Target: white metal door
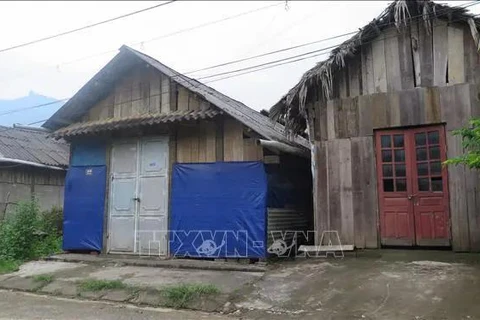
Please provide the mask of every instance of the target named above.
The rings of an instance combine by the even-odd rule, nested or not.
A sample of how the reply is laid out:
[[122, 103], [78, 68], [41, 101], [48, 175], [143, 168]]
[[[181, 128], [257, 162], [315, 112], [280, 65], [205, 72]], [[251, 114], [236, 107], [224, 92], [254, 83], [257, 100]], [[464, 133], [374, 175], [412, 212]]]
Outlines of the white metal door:
[[141, 254], [156, 255], [167, 255], [167, 244], [166, 231], [168, 227], [167, 222], [167, 216], [168, 182], [167, 178], [168, 160], [168, 142], [166, 137], [161, 137], [152, 139], [145, 139], [141, 141], [140, 150], [140, 164], [138, 176], [138, 193], [139, 197], [138, 210], [138, 223], [137, 228], [138, 248]]
[[109, 252], [117, 252], [136, 253], [150, 255], [166, 255], [168, 246], [167, 232], [168, 196], [168, 137], [157, 137], [155, 138], [146, 138], [132, 142], [123, 142], [114, 144], [112, 152], [112, 173], [110, 203], [109, 236]]
[[114, 144], [112, 149], [111, 174], [110, 210], [108, 227], [109, 231], [109, 251], [118, 252], [134, 252], [135, 246], [136, 203], [134, 200], [136, 194], [137, 182], [137, 168], [138, 144], [135, 140], [134, 142], [123, 142]]

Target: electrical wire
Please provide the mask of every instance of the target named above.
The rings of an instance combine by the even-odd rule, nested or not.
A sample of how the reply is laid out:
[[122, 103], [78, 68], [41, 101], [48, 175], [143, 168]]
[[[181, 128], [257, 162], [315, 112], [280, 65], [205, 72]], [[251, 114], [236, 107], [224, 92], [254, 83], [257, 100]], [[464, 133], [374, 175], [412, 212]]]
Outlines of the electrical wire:
[[[283, 4], [283, 3], [272, 4], [258, 8], [246, 11], [230, 16], [220, 19], [208, 22], [194, 26], [179, 30], [156, 37], [151, 39], [129, 44], [130, 46], [134, 46], [140, 44], [144, 44], [149, 42], [158, 40], [166, 38], [183, 33], [184, 33], [223, 22], [237, 18], [271, 8], [279, 6]], [[90, 55], [73, 60], [61, 63], [47, 67], [48, 68], [59, 68], [63, 66], [72, 64], [104, 55], [117, 52], [118, 48]], [[12, 79], [23, 77], [29, 75], [29, 73], [25, 73], [16, 76]], [[0, 83], [13, 80], [11, 79], [0, 80]]]
[[[224, 72], [200, 78], [198, 79], [204, 79], [234, 73], [238, 74], [231, 75], [217, 79], [214, 79], [203, 83], [209, 83], [223, 80], [267, 69], [308, 59], [322, 55], [331, 52], [321, 52], [333, 48], [338, 47], [338, 44], [333, 46], [324, 48], [316, 50], [306, 53], [277, 60], [257, 65], [226, 72]], [[8, 114], [25, 110], [30, 109], [36, 108], [68, 100], [68, 98], [66, 98], [42, 105], [38, 105], [14, 110], [7, 111], [7, 113], [0, 114], [1, 115]], [[183, 78], [193, 86], [196, 87], [199, 86], [189, 81], [187, 76]], [[47, 119], [28, 124], [31, 125], [39, 123], [48, 120]], [[370, 41], [362, 44], [372, 43], [379, 40], [374, 39]], [[382, 38], [382, 40], [397, 37], [396, 35], [386, 38]], [[182, 75], [177, 72], [177, 76], [173, 76], [172, 79], [176, 77]], [[472, 15], [472, 17], [476, 17], [480, 15]], [[309, 56], [304, 56], [315, 53], [316, 54]], [[480, 4], [479, 2], [475, 1], [475, 4]], [[246, 71], [248, 72], [237, 73], [242, 71]], [[255, 68], [259, 68], [260, 69], [250, 70]], [[298, 58], [300, 59], [293, 59]]]
[[135, 15], [144, 12], [151, 10], [173, 3], [178, 0], [172, 0], [163, 3], [139, 10], [125, 14], [112, 18], [81, 27], [70, 30], [53, 35], [48, 36], [20, 44], [5, 48], [0, 49], [0, 53], [27, 46], [49, 40], [70, 34], [81, 31], [101, 25]]

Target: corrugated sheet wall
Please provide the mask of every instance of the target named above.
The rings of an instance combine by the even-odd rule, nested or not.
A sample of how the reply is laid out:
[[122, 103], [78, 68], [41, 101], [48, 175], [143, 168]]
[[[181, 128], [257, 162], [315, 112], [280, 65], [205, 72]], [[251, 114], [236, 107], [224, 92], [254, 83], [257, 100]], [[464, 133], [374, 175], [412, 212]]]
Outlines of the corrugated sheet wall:
[[288, 246], [290, 245], [294, 236], [294, 232], [286, 232], [289, 231], [307, 231], [308, 227], [308, 220], [305, 211], [300, 211], [293, 209], [271, 208], [266, 209], [268, 213], [267, 238], [267, 247], [269, 248], [278, 237], [281, 236]]

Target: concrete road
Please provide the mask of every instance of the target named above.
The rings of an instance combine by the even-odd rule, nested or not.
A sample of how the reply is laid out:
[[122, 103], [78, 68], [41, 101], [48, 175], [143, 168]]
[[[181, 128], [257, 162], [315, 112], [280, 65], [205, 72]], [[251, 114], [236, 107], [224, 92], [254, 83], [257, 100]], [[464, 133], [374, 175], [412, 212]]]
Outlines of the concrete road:
[[220, 320], [233, 319], [230, 317], [199, 312], [155, 308], [142, 308], [129, 305], [101, 302], [77, 300], [61, 298], [24, 293], [0, 290], [0, 320], [13, 319], [17, 320], [24, 319], [42, 319], [57, 320], [61, 319], [110, 320], [158, 319], [181, 320], [200, 320], [205, 319]]

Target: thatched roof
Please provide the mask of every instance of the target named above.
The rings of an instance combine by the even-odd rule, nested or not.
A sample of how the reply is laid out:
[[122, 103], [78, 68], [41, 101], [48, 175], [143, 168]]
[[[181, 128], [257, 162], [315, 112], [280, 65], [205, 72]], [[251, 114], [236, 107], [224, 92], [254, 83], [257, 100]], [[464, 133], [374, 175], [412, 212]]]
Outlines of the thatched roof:
[[415, 21], [423, 21], [426, 31], [431, 30], [431, 20], [436, 19], [447, 20], [451, 22], [465, 23], [469, 25], [475, 43], [479, 48], [479, 33], [480, 21], [473, 15], [469, 13], [467, 8], [461, 7], [456, 7], [435, 3], [429, 0], [397, 0], [392, 3], [375, 19], [365, 26], [356, 34], [333, 50], [328, 59], [318, 63], [304, 74], [299, 82], [276, 104], [270, 110], [270, 118], [283, 121], [290, 132], [300, 132], [305, 130], [307, 114], [305, 107], [308, 90], [312, 87], [322, 88], [319, 92], [320, 99], [328, 100], [331, 96], [334, 74], [345, 67], [345, 60], [349, 57], [354, 56], [363, 44], [371, 42], [384, 30], [394, 25], [401, 31], [406, 26]]

